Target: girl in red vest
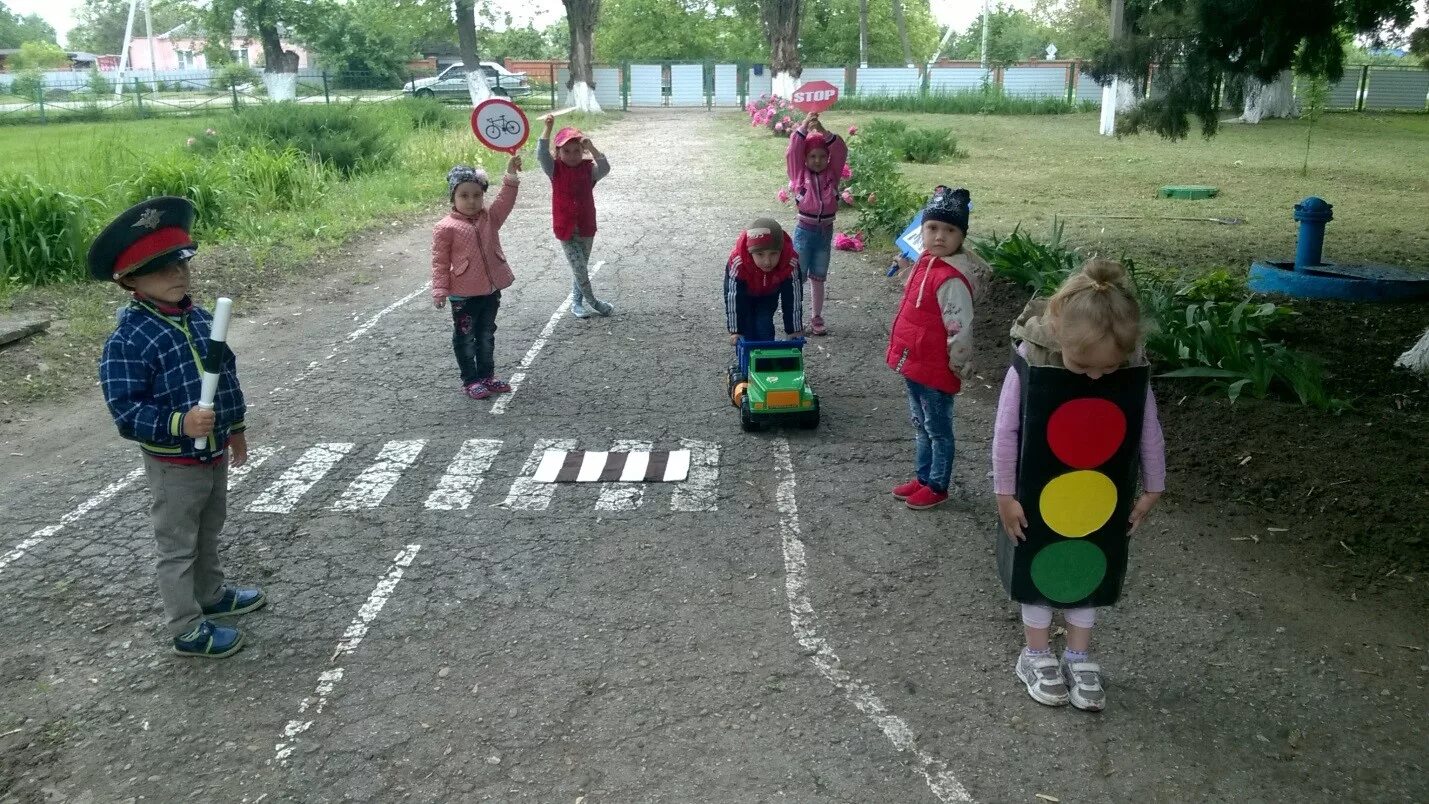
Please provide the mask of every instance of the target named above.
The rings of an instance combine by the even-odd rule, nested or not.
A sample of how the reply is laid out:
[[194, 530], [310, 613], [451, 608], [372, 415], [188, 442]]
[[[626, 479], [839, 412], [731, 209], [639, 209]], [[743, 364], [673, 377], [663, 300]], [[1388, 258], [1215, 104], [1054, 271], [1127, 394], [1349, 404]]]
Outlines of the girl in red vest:
[[594, 185], [609, 173], [610, 167], [606, 157], [577, 129], [569, 127], [560, 130], [551, 143], [554, 115], [548, 114], [544, 119], [544, 131], [537, 144], [537, 155], [542, 168], [552, 182], [553, 227], [556, 238], [560, 241], [573, 273], [572, 300], [571, 311], [578, 318], [588, 318], [591, 312], [608, 317], [613, 312], [613, 305], [597, 299], [589, 277], [589, 261], [596, 230], [596, 211], [593, 194]]
[[985, 263], [964, 249], [971, 205], [969, 191], [939, 186], [924, 210], [921, 231], [924, 250], [909, 275], [892, 329], [886, 359], [889, 366], [904, 376], [916, 443], [916, 478], [893, 489], [893, 495], [915, 510], [929, 509], [947, 501], [954, 453], [953, 403], [963, 378], [969, 375], [973, 351], [972, 338], [973, 306], [979, 280], [989, 272]]

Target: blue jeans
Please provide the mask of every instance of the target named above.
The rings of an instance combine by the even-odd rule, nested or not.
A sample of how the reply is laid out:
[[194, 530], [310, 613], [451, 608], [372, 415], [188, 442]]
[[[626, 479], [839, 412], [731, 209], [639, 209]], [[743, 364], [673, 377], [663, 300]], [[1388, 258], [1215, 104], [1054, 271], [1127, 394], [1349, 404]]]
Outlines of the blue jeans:
[[955, 445], [953, 426], [954, 395], [906, 379], [908, 400], [912, 422], [915, 430], [917, 480], [939, 493], [946, 493], [950, 482]]
[[822, 282], [828, 277], [833, 235], [833, 228], [815, 230], [796, 225], [794, 236], [794, 246], [799, 259], [800, 280], [803, 281], [811, 278]]
[[495, 372], [494, 361], [494, 337], [497, 330], [496, 319], [500, 304], [501, 292], [497, 290], [488, 295], [451, 300], [453, 323], [452, 343], [464, 386], [476, 381], [493, 377]]

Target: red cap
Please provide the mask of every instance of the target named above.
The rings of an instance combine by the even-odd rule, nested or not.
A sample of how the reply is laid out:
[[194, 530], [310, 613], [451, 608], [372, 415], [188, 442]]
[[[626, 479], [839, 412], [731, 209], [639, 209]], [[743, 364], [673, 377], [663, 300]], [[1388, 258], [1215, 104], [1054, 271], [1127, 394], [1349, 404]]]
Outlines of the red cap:
[[580, 140], [584, 138], [582, 132], [573, 127], [565, 127], [558, 131], [554, 139], [554, 145], [558, 148], [563, 146], [572, 140]]

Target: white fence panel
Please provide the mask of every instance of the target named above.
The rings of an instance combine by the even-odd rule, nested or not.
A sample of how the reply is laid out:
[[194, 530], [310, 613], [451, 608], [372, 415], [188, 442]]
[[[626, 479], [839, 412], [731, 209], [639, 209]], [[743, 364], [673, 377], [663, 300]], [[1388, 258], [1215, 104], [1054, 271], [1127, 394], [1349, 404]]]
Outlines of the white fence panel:
[[[604, 110], [620, 109], [622, 105], [621, 84], [621, 73], [618, 67], [594, 67], [592, 73], [596, 85], [595, 90], [596, 100]], [[572, 105], [570, 91], [568, 85], [571, 75], [568, 67], [559, 67], [556, 72], [559, 107], [568, 107]]]
[[1102, 96], [1102, 86], [1091, 76], [1085, 73], [1078, 73], [1075, 97], [1076, 102], [1089, 102], [1100, 103]]
[[841, 95], [845, 90], [846, 74], [844, 68], [805, 68], [798, 80], [799, 85], [817, 80], [826, 81], [835, 86]]
[[1068, 83], [1067, 69], [1058, 65], [1057, 67], [1009, 67], [1004, 71], [1003, 80], [1004, 91], [1009, 97], [1028, 98], [1061, 98], [1066, 96]]
[[981, 67], [936, 67], [931, 69], [929, 83], [931, 92], [953, 93], [957, 92], [978, 90], [982, 87], [985, 74]]
[[705, 107], [707, 103], [704, 85], [704, 65], [671, 65], [671, 90], [669, 104], [674, 107]]
[[[1346, 70], [1341, 80], [1332, 85], [1326, 102], [1328, 108], [1347, 109], [1353, 109], [1357, 107], [1360, 81], [1362, 76], [1362, 70], [1350, 68]], [[1308, 90], [1302, 87], [1302, 93]]]
[[736, 65], [721, 64], [714, 67], [714, 84], [713, 103], [717, 106], [733, 106], [738, 104], [738, 69]]
[[917, 94], [921, 89], [921, 77], [917, 68], [861, 68], [857, 70], [856, 88], [858, 94], [871, 95], [883, 94], [892, 95]]
[[633, 107], [639, 106], [646, 107], [664, 105], [663, 83], [662, 76], [663, 67], [659, 65], [630, 65], [630, 77], [629, 104]]
[[759, 74], [755, 74], [751, 67], [748, 79], [748, 99], [757, 100], [762, 96], [769, 96], [772, 92], [772, 76], [770, 71], [766, 66]]
[[1429, 93], [1429, 70], [1406, 70], [1382, 68], [1370, 68], [1366, 90], [1365, 109], [1387, 109], [1424, 110]]

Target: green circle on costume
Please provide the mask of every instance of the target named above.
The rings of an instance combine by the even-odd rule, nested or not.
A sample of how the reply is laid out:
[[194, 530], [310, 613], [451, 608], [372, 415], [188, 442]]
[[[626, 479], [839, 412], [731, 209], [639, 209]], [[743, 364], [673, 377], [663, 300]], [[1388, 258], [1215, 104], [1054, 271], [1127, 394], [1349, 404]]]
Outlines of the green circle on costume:
[[1061, 535], [1070, 538], [1080, 538], [1096, 531], [1106, 524], [1113, 515], [1117, 500], [1117, 490], [1110, 478], [1100, 472], [1081, 470], [1060, 475], [1047, 484], [1040, 495], [1039, 508], [1042, 518], [1049, 528]]
[[1072, 604], [1084, 599], [1098, 588], [1105, 577], [1107, 566], [1106, 556], [1098, 546], [1088, 541], [1070, 540], [1050, 544], [1039, 551], [1032, 559], [1030, 566], [1030, 575], [1035, 586], [1048, 600], [1055, 603]]

